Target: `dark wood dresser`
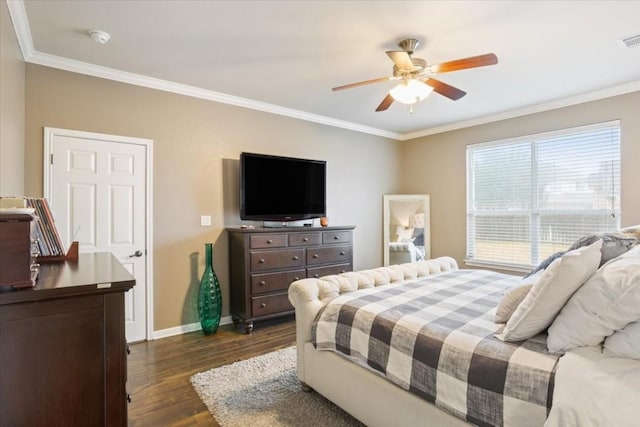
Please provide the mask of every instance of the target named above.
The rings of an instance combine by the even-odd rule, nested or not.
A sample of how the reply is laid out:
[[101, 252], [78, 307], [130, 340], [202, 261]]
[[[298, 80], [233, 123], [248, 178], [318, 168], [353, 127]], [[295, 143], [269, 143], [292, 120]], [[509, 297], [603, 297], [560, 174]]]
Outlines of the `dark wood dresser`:
[[254, 321], [292, 314], [294, 310], [288, 299], [288, 288], [291, 283], [302, 278], [317, 277], [349, 271], [353, 270], [353, 226], [316, 228], [312, 227], [288, 228], [228, 228], [230, 251], [230, 272], [231, 314], [235, 324], [242, 322], [246, 333], [252, 332]]
[[135, 285], [135, 280], [111, 253], [80, 254], [78, 260], [41, 264], [35, 288], [0, 291], [0, 426], [127, 426], [126, 360], [128, 349], [125, 336], [124, 293]]

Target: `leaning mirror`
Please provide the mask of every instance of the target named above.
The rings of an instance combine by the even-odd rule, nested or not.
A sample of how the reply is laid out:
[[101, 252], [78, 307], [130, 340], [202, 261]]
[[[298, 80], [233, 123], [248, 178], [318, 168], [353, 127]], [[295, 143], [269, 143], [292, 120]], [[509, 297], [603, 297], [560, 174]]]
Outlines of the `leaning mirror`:
[[417, 261], [430, 258], [430, 230], [429, 195], [415, 195], [396, 194], [383, 196], [383, 215], [384, 229], [383, 234], [384, 266]]

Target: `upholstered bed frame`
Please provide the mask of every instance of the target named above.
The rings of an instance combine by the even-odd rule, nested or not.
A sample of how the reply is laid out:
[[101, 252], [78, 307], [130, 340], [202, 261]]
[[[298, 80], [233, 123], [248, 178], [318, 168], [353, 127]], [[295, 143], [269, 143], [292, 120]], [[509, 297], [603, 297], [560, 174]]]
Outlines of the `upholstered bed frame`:
[[315, 279], [304, 279], [293, 283], [289, 289], [289, 299], [295, 308], [296, 323], [297, 369], [298, 378], [305, 386], [318, 392], [364, 423], [368, 426], [469, 426], [465, 422], [439, 409], [434, 405], [400, 388], [373, 371], [365, 368], [333, 352], [316, 350], [311, 342], [311, 326], [319, 310], [329, 301], [340, 294], [354, 290], [387, 284], [400, 283], [422, 277], [435, 275], [458, 269], [456, 261], [448, 256], [435, 259], [356, 272], [351, 272]]

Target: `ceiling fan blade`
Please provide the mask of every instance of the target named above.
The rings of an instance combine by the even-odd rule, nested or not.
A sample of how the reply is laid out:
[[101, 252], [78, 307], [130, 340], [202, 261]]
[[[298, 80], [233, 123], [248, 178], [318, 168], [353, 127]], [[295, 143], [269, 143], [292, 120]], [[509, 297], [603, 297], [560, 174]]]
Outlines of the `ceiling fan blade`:
[[415, 68], [410, 56], [409, 56], [408, 52], [404, 51], [387, 51], [386, 53], [389, 57], [394, 63], [398, 69], [405, 70], [411, 70]]
[[440, 81], [432, 78], [424, 80], [424, 83], [432, 87], [434, 91], [442, 95], [455, 101], [461, 98], [466, 95], [466, 92]]
[[392, 98], [391, 94], [387, 94], [387, 95], [375, 110], [377, 112], [384, 111], [388, 109], [394, 101], [393, 96]]
[[429, 70], [433, 73], [442, 73], [454, 71], [497, 64], [498, 60], [495, 54], [491, 53], [489, 54], [480, 55], [446, 62], [429, 66]]
[[352, 88], [366, 85], [371, 84], [379, 83], [388, 81], [392, 79], [391, 77], [384, 77], [382, 78], [378, 78], [359, 82], [355, 83], [348, 84], [332, 88], [332, 91], [337, 91]]

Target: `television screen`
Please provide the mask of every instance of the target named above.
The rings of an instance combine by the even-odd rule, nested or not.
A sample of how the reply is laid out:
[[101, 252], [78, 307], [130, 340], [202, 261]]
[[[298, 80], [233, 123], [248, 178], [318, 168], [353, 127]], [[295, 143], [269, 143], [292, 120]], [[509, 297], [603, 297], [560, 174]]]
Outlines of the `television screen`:
[[283, 221], [292, 221], [326, 216], [326, 161], [311, 160], [249, 153], [242, 153], [240, 158], [241, 180], [240, 196], [241, 200], [241, 219], [246, 220]]

